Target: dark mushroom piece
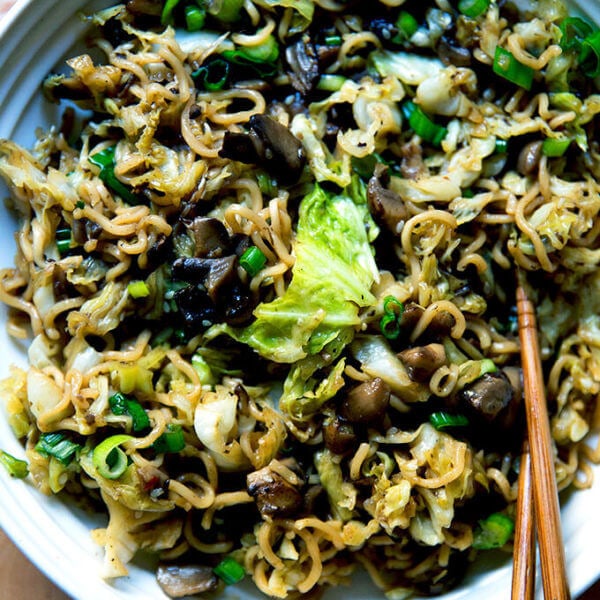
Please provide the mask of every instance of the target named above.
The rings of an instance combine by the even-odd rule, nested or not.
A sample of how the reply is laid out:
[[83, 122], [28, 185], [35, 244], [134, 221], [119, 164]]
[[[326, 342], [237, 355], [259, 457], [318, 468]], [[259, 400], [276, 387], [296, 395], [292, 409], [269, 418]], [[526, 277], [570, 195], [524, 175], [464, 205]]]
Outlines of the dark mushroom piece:
[[299, 490], [280, 475], [271, 470], [268, 466], [247, 475], [247, 493], [254, 498], [258, 509], [263, 516], [282, 518], [292, 516], [300, 510], [303, 504], [303, 497]]
[[229, 234], [225, 226], [219, 219], [208, 217], [197, 217], [192, 220], [189, 226], [193, 236], [195, 244], [195, 256], [205, 258], [217, 258], [222, 256], [228, 252], [231, 242]]
[[391, 391], [389, 386], [382, 379], [377, 377], [369, 381], [359, 384], [350, 390], [342, 402], [340, 408], [340, 413], [343, 418], [352, 423], [372, 424], [381, 421], [384, 417], [389, 404]]
[[326, 422], [323, 428], [323, 435], [325, 446], [332, 452], [336, 454], [344, 454], [355, 446], [357, 441], [357, 436], [353, 425], [338, 415]]
[[288, 128], [265, 114], [252, 116], [248, 123], [249, 133], [240, 133], [226, 132], [223, 141], [223, 145], [219, 153], [221, 157], [239, 161], [248, 164], [257, 164], [263, 166], [269, 174], [284, 184], [293, 184], [298, 180], [304, 168], [306, 161], [301, 142], [290, 132]]
[[[440, 311], [435, 314], [424, 333], [417, 339], [421, 340], [440, 339], [448, 335], [455, 324], [455, 319], [451, 313]], [[401, 330], [407, 333], [411, 332], [416, 326], [424, 311], [422, 307], [414, 302], [408, 302], [405, 307], [400, 323]]]
[[217, 589], [219, 582], [211, 567], [200, 565], [187, 565], [163, 564], [158, 566], [156, 577], [159, 585], [163, 592], [172, 598], [180, 598], [213, 591]]
[[407, 219], [408, 213], [404, 203], [399, 195], [385, 187], [380, 180], [387, 172], [387, 167], [379, 162], [375, 168], [373, 176], [369, 180], [367, 188], [367, 198], [370, 210], [374, 217], [388, 229], [394, 233], [399, 233], [399, 228]]
[[404, 350], [398, 354], [398, 356], [406, 368], [411, 380], [419, 382], [424, 382], [428, 380], [437, 369], [446, 363], [446, 354], [443, 344], [432, 343], [427, 345], [415, 347]]
[[308, 36], [304, 36], [286, 48], [285, 53], [286, 60], [290, 68], [289, 75], [292, 87], [304, 95], [308, 94], [313, 88], [319, 76], [319, 64], [317, 52], [314, 45]]
[[542, 141], [537, 140], [529, 143], [524, 146], [519, 154], [517, 162], [517, 169], [519, 173], [525, 176], [533, 174], [537, 170], [542, 154]]
[[410, 179], [415, 180], [422, 176], [427, 174], [428, 170], [423, 160], [422, 148], [421, 145], [412, 140], [401, 147], [401, 153], [402, 157], [400, 165], [400, 172], [405, 179]]

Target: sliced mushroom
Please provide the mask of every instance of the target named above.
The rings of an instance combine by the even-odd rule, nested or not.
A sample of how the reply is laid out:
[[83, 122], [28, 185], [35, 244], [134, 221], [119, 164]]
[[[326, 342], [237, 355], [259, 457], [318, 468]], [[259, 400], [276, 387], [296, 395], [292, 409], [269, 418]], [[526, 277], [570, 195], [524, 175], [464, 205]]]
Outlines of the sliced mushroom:
[[463, 389], [459, 394], [460, 399], [473, 411], [487, 422], [491, 422], [497, 419], [503, 410], [507, 408], [514, 396], [514, 392], [510, 382], [506, 375], [501, 371], [495, 371], [497, 372], [487, 373], [468, 386]]
[[412, 140], [401, 147], [401, 152], [402, 158], [400, 166], [400, 172], [405, 179], [410, 179], [415, 180], [427, 174], [428, 170], [423, 160], [422, 149], [421, 145]]
[[180, 598], [208, 592], [216, 590], [218, 586], [218, 579], [211, 567], [200, 565], [167, 565], [163, 564], [158, 566], [156, 575], [158, 583], [165, 594], [172, 598]]
[[536, 140], [525, 145], [519, 154], [517, 162], [517, 169], [520, 174], [525, 175], [531, 175], [537, 170], [542, 154], [542, 141]]
[[221, 287], [232, 282], [236, 273], [235, 269], [236, 261], [236, 255], [217, 258], [179, 258], [174, 261], [172, 266], [173, 274], [176, 278], [186, 281], [202, 281], [213, 303], [217, 301], [219, 292]]
[[369, 381], [360, 384], [351, 389], [341, 404], [340, 411], [341, 416], [352, 423], [375, 423], [381, 420], [384, 416], [389, 404], [391, 389], [381, 378], [377, 377]]
[[315, 47], [308, 36], [304, 36], [286, 48], [285, 53], [286, 60], [291, 70], [289, 74], [292, 86], [303, 95], [307, 94], [312, 90], [319, 75], [319, 67], [318, 56]]
[[414, 381], [423, 382], [427, 381], [435, 371], [446, 363], [446, 354], [443, 344], [432, 343], [424, 346], [420, 346], [404, 350], [397, 355], [405, 366], [411, 379]]
[[288, 128], [265, 114], [252, 116], [248, 123], [249, 133], [245, 134], [226, 132], [222, 148], [219, 153], [221, 157], [239, 161], [248, 164], [260, 164], [274, 177], [284, 184], [292, 184], [298, 180], [304, 168], [306, 161], [301, 142], [290, 132]]
[[247, 491], [255, 500], [258, 509], [263, 516], [282, 518], [291, 516], [299, 511], [303, 504], [303, 498], [299, 490], [280, 475], [272, 470], [268, 466], [247, 475]]
[[[435, 314], [424, 333], [419, 339], [439, 339], [448, 335], [455, 324], [455, 318], [449, 312], [440, 311]], [[402, 330], [408, 333], [414, 329], [422, 315], [424, 310], [421, 306], [414, 302], [407, 302], [400, 322], [400, 326]]]
[[325, 446], [332, 452], [336, 454], [344, 454], [356, 445], [357, 437], [356, 433], [352, 424], [339, 416], [337, 414], [333, 419], [329, 420], [323, 427], [323, 434]]
[[380, 163], [376, 165], [373, 176], [369, 180], [367, 188], [367, 199], [371, 212], [377, 220], [394, 233], [399, 233], [400, 226], [406, 221], [408, 214], [404, 203], [399, 195], [383, 186], [380, 179], [387, 172], [387, 167]]
[[195, 256], [205, 258], [217, 258], [222, 256], [228, 252], [230, 245], [230, 236], [225, 226], [219, 219], [207, 217], [195, 217], [189, 226], [195, 242]]

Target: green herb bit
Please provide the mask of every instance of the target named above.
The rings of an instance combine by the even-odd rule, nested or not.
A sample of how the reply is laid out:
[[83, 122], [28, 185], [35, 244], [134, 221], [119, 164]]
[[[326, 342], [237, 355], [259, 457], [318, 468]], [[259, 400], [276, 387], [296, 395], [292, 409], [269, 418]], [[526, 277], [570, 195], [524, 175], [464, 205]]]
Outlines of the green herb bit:
[[238, 20], [245, 0], [223, 0], [220, 2], [211, 2], [208, 9], [213, 16], [220, 21], [230, 23]]
[[117, 434], [105, 439], [95, 447], [92, 457], [93, 464], [101, 476], [107, 479], [117, 479], [123, 475], [127, 468], [128, 464], [128, 459], [126, 453], [119, 447], [134, 437], [124, 434]]
[[117, 392], [109, 397], [109, 404], [112, 412], [116, 415], [129, 415], [132, 419], [132, 428], [134, 432], [140, 432], [150, 427], [150, 421], [146, 412], [138, 401], [120, 392]]
[[429, 420], [434, 429], [441, 430], [454, 427], [463, 427], [469, 425], [469, 421], [466, 416], [459, 414], [452, 414], [442, 411], [435, 412], [430, 415]]
[[480, 16], [486, 12], [489, 8], [490, 0], [459, 0], [458, 4], [458, 8], [459, 12], [468, 17], [474, 19]]
[[71, 441], [61, 432], [53, 432], [51, 433], [43, 433], [40, 438], [35, 447], [36, 451], [44, 456], [55, 458], [65, 466], [69, 465], [81, 447], [80, 445]]
[[579, 63], [582, 71], [587, 77], [594, 78], [600, 75], [600, 31], [596, 31], [596, 32], [586, 37], [581, 43], [581, 49], [579, 59]]
[[316, 87], [320, 90], [323, 91], [335, 92], [341, 89], [343, 85], [347, 80], [346, 76], [341, 75], [331, 74], [322, 74], [320, 77]]
[[340, 46], [342, 43], [342, 38], [340, 35], [335, 34], [333, 35], [329, 35], [324, 38], [325, 45], [332, 47], [336, 46]]
[[384, 299], [383, 305], [384, 313], [394, 315], [399, 321], [402, 316], [404, 309], [404, 304], [395, 297], [391, 295], [387, 295]]
[[126, 202], [133, 205], [140, 204], [141, 200], [124, 184], [117, 178], [114, 171], [115, 165], [115, 146], [113, 145], [89, 157], [89, 161], [100, 169], [99, 177], [104, 182], [107, 187], [117, 194]]
[[542, 144], [542, 154], [548, 157], [562, 157], [566, 152], [571, 144], [572, 139], [568, 138], [546, 138]]
[[161, 15], [161, 24], [166, 25], [173, 24], [173, 12], [176, 7], [179, 3], [180, 0], [167, 0], [164, 4], [163, 9]]
[[508, 149], [508, 140], [499, 138], [496, 139], [495, 148], [495, 152], [501, 154], [506, 153]]
[[273, 35], [269, 35], [263, 43], [253, 46], [244, 46], [239, 49], [249, 59], [259, 62], [273, 62], [277, 60], [279, 56], [279, 47]]
[[207, 91], [217, 91], [223, 89], [227, 84], [230, 72], [230, 64], [225, 60], [217, 58], [205, 64], [191, 74], [196, 85]]
[[383, 335], [389, 340], [393, 340], [398, 338], [400, 334], [400, 326], [397, 319], [395, 315], [387, 313], [383, 315], [380, 321], [380, 329]]
[[264, 267], [267, 261], [266, 257], [260, 249], [255, 246], [251, 246], [243, 253], [239, 260], [240, 264], [245, 271], [252, 277], [259, 273]]
[[396, 22], [396, 26], [399, 32], [398, 36], [399, 39], [393, 41], [404, 41], [409, 39], [417, 32], [419, 25], [414, 16], [406, 11], [401, 11]]
[[185, 439], [181, 425], [175, 424], [168, 424], [165, 431], [162, 433], [152, 445], [152, 447], [157, 454], [166, 453], [174, 453], [181, 452], [185, 447]]
[[198, 5], [190, 4], [185, 6], [185, 13], [186, 29], [191, 32], [194, 32], [203, 29], [206, 18], [206, 10]]
[[62, 255], [68, 252], [71, 248], [72, 237], [72, 233], [69, 227], [57, 229], [55, 235], [57, 248], [60, 254]]
[[472, 546], [477, 549], [484, 550], [502, 547], [508, 542], [514, 530], [514, 523], [512, 519], [503, 513], [493, 513], [484, 520], [480, 521], [478, 526], [474, 532]]
[[561, 47], [565, 52], [572, 49], [578, 52], [581, 50], [581, 44], [584, 39], [593, 33], [595, 29], [593, 25], [587, 21], [579, 17], [568, 17], [563, 20], [559, 26], [561, 37], [559, 41]]
[[447, 129], [435, 123], [421, 108], [411, 101], [407, 101], [402, 107], [404, 115], [407, 119], [414, 132], [425, 141], [439, 147], [447, 134]]
[[244, 567], [232, 558], [230, 557], [225, 557], [212, 571], [227, 585], [231, 585], [240, 582], [246, 575]]
[[480, 366], [479, 377], [481, 377], [487, 373], [495, 373], [498, 369], [495, 363], [490, 359], [482, 359], [480, 362]]
[[535, 71], [530, 67], [521, 63], [515, 58], [511, 52], [499, 46], [496, 46], [493, 68], [494, 73], [515, 84], [527, 90], [531, 90]]
[[85, 207], [85, 202], [82, 200], [78, 200], [75, 205], [76, 208], [79, 209], [84, 209]]
[[130, 296], [135, 299], [148, 297], [150, 294], [150, 290], [148, 286], [145, 281], [139, 280], [134, 280], [129, 283], [127, 289]]
[[11, 477], [21, 479], [25, 478], [29, 474], [28, 463], [25, 461], [17, 458], [7, 452], [0, 450], [0, 462], [7, 470]]

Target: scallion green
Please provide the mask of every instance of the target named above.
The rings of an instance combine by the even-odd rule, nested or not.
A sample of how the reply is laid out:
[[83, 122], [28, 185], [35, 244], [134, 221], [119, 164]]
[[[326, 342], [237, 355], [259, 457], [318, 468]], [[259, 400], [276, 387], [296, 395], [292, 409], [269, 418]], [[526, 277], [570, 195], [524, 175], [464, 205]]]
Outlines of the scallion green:
[[22, 479], [26, 477], [29, 473], [28, 463], [24, 460], [18, 459], [12, 455], [0, 449], [0, 462], [5, 468], [7, 470], [11, 477]]
[[129, 283], [127, 287], [128, 294], [135, 299], [147, 297], [150, 295], [150, 290], [148, 286], [145, 281], [139, 280], [134, 280]]
[[275, 38], [273, 35], [269, 35], [262, 43], [254, 46], [245, 46], [241, 49], [246, 57], [257, 62], [275, 62], [279, 56], [279, 47]]
[[508, 146], [508, 140], [499, 138], [497, 138], [495, 144], [495, 152], [500, 154], [505, 153], [507, 152]]
[[340, 46], [342, 43], [342, 38], [340, 35], [334, 34], [336, 35], [329, 35], [325, 37], [325, 45], [330, 46]]
[[440, 146], [447, 133], [447, 129], [437, 124], [418, 106], [413, 102], [409, 100], [403, 104], [403, 113], [415, 133], [425, 141], [430, 143], [436, 146]]
[[334, 92], [339, 90], [347, 80], [346, 76], [335, 74], [321, 74], [316, 86], [318, 90], [325, 91]]
[[466, 416], [459, 414], [452, 414], [442, 411], [431, 413], [428, 419], [435, 429], [441, 430], [453, 427], [463, 427], [468, 425], [469, 421]]
[[486, 12], [490, 4], [490, 0], [459, 0], [458, 5], [458, 9], [460, 13], [468, 17], [473, 19], [478, 17]]
[[546, 138], [542, 144], [542, 154], [549, 157], [559, 157], [563, 156], [569, 147], [571, 143], [571, 138]]
[[223, 22], [227, 22], [228, 23], [236, 21], [240, 18], [240, 14], [245, 0], [222, 0], [219, 2], [211, 2], [207, 10], [217, 19]]
[[124, 434], [118, 434], [109, 437], [104, 440], [94, 448], [92, 458], [93, 464], [97, 470], [99, 475], [107, 479], [117, 479], [123, 475], [127, 468], [128, 464], [128, 459], [126, 453], [119, 447], [133, 438], [132, 436]]
[[387, 313], [383, 315], [380, 320], [379, 326], [382, 334], [389, 340], [393, 340], [398, 338], [400, 334], [400, 326], [396, 317], [392, 314]]
[[398, 30], [399, 41], [404, 41], [409, 39], [417, 32], [419, 25], [415, 17], [407, 11], [401, 11], [396, 22], [396, 26]]
[[594, 32], [594, 28], [591, 23], [579, 17], [570, 17], [563, 19], [559, 26], [561, 36], [559, 43], [562, 49], [566, 51], [572, 49], [579, 53], [581, 48], [581, 44], [583, 40]]
[[231, 585], [240, 582], [246, 575], [244, 567], [231, 557], [225, 557], [212, 571], [227, 585]]
[[140, 200], [129, 188], [118, 179], [115, 173], [115, 146], [113, 145], [93, 155], [89, 156], [89, 161], [100, 169], [99, 177], [106, 185], [110, 189], [117, 194], [126, 202], [130, 204], [139, 204]]
[[173, 24], [173, 12], [176, 7], [179, 3], [180, 0], [166, 0], [163, 6], [161, 14], [161, 24], [166, 25]]
[[132, 427], [133, 431], [138, 432], [142, 431], [150, 427], [150, 421], [146, 412], [138, 401], [120, 392], [117, 392], [109, 397], [109, 405], [114, 415], [129, 415], [132, 419]]
[[230, 72], [230, 64], [224, 59], [216, 58], [203, 65], [192, 73], [192, 77], [197, 87], [209, 91], [217, 91], [223, 89], [227, 83]]
[[152, 447], [157, 454], [168, 453], [174, 453], [181, 452], [185, 447], [185, 440], [182, 428], [177, 424], [168, 424], [165, 431], [162, 433], [152, 445]]
[[186, 29], [191, 32], [197, 31], [201, 30], [204, 26], [206, 18], [206, 10], [198, 5], [192, 4], [185, 5], [184, 13], [185, 12]]
[[581, 49], [579, 57], [579, 62], [581, 70], [587, 77], [594, 78], [600, 75], [600, 31], [596, 31], [585, 38], [581, 43]]
[[267, 261], [266, 257], [260, 249], [255, 246], [251, 246], [242, 254], [239, 260], [241, 267], [252, 277], [259, 273], [264, 267]]
[[36, 451], [44, 456], [53, 457], [66, 466], [74, 459], [81, 446], [67, 438], [64, 433], [60, 432], [42, 433], [35, 447]]
[[472, 546], [477, 549], [484, 550], [502, 547], [508, 542], [514, 530], [514, 521], [509, 517], [502, 513], [493, 513], [484, 520], [480, 521], [474, 532]]
[[499, 46], [496, 46], [493, 68], [494, 73], [515, 84], [527, 90], [531, 90], [534, 76], [534, 69], [517, 61], [511, 52]]
[[67, 227], [68, 228], [63, 228], [57, 229], [55, 235], [57, 248], [60, 254], [62, 255], [66, 253], [71, 249], [72, 235], [71, 229]]

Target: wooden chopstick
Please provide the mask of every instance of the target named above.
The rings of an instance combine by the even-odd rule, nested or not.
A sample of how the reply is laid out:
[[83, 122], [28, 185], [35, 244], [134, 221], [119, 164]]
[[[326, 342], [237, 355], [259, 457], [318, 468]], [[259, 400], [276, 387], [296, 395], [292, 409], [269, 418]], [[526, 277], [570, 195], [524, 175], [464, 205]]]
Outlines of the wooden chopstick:
[[552, 448], [552, 441], [548, 416], [534, 307], [528, 297], [520, 277], [516, 294], [523, 371], [525, 404], [533, 481], [533, 488], [535, 519], [537, 530], [544, 597], [548, 600], [568, 600], [570, 596], [566, 574], [565, 559], [560, 520], [560, 514]]
[[532, 473], [528, 441], [525, 440], [520, 460], [519, 483], [519, 490], [516, 509], [517, 513], [515, 529], [513, 556], [512, 589], [511, 600], [533, 600], [535, 592], [536, 558], [536, 542], [534, 516]]

